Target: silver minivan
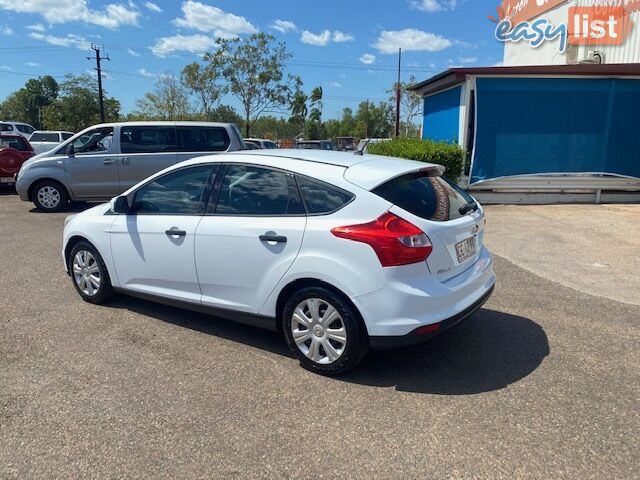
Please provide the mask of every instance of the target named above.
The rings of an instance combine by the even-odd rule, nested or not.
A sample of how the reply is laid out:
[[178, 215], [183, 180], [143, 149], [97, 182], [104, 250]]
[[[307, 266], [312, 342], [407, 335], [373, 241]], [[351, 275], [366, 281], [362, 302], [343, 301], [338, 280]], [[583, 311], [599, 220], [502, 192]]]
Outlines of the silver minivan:
[[118, 195], [149, 176], [173, 164], [198, 156], [246, 149], [241, 135], [235, 124], [200, 122], [159, 122], [129, 122], [102, 124], [89, 127], [61, 144], [58, 148], [35, 156], [25, 162], [17, 175], [16, 188], [22, 201], [32, 201], [38, 210], [49, 212], [62, 211], [70, 201], [104, 201]]

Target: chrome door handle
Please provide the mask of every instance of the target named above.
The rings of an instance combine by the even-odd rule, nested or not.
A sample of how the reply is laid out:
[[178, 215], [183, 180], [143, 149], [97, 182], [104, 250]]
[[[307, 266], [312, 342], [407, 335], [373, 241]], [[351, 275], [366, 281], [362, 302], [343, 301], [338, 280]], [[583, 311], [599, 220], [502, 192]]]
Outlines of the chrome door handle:
[[103, 164], [108, 165], [110, 165], [114, 163], [114, 161], [115, 160], [111, 159], [108, 158], [103, 160]]

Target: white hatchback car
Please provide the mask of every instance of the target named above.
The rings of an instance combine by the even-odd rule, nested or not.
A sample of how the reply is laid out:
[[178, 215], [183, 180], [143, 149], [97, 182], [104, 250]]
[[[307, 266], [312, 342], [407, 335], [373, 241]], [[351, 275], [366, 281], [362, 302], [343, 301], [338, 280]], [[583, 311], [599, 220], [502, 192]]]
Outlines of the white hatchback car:
[[311, 150], [256, 150], [191, 159], [161, 171], [109, 202], [65, 219], [63, 254], [65, 266], [78, 292], [87, 302], [100, 303], [108, 299], [114, 291], [197, 310], [282, 332], [293, 353], [307, 369], [324, 374], [340, 374], [354, 367], [370, 348], [384, 348], [416, 344], [441, 333], [481, 307], [491, 294], [495, 281], [491, 256], [483, 245], [484, 213], [474, 199], [442, 178], [442, 166], [378, 156]]

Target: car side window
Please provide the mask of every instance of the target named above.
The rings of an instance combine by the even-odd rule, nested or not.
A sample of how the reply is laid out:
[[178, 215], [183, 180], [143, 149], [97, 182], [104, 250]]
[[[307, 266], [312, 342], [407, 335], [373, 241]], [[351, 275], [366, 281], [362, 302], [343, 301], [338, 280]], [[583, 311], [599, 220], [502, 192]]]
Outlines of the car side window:
[[174, 126], [122, 126], [120, 136], [120, 149], [123, 154], [134, 153], [146, 153], [175, 152], [176, 146], [176, 131]]
[[293, 175], [282, 171], [248, 165], [229, 165], [222, 181], [215, 210], [215, 214], [232, 215], [279, 216], [304, 214], [304, 208], [298, 194]]
[[68, 140], [70, 138], [75, 134], [69, 133], [62, 133], [62, 141]]
[[212, 173], [218, 166], [205, 165], [186, 168], [161, 176], [137, 190], [132, 203], [132, 212], [139, 215], [144, 214], [167, 215], [199, 215], [204, 213], [209, 180]]
[[353, 194], [319, 181], [313, 180], [305, 176], [297, 175], [296, 177], [308, 214], [326, 214], [334, 212], [340, 209], [353, 200], [354, 196]]
[[13, 126], [9, 124], [0, 124], [0, 131], [13, 131]]
[[114, 132], [112, 127], [103, 127], [85, 133], [73, 141], [74, 149], [76, 155], [100, 153], [105, 153], [109, 151], [112, 145]]
[[17, 124], [16, 127], [19, 131], [26, 134], [30, 134], [33, 133], [34, 129], [33, 130], [30, 126], [21, 124]]
[[231, 143], [226, 129], [222, 127], [194, 126], [177, 126], [177, 152], [207, 152], [226, 151]]

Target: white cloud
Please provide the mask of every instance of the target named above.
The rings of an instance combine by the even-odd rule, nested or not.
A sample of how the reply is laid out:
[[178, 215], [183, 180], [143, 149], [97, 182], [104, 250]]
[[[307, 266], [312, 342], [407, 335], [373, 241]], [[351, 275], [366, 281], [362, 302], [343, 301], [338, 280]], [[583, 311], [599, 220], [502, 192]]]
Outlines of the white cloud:
[[376, 59], [375, 55], [367, 53], [362, 55], [359, 59], [360, 62], [366, 65], [370, 65], [374, 63]]
[[127, 51], [131, 56], [139, 57], [140, 55], [139, 53], [135, 51], [130, 48], [128, 48]]
[[389, 54], [397, 53], [400, 47], [405, 51], [427, 51], [432, 52], [444, 50], [452, 46], [453, 42], [446, 38], [439, 35], [414, 29], [406, 29], [398, 31], [382, 31], [380, 35], [373, 46], [382, 53]]
[[215, 39], [201, 34], [193, 35], [178, 35], [167, 37], [162, 37], [157, 40], [155, 45], [151, 49], [154, 55], [161, 57], [165, 57], [174, 53], [182, 51], [197, 54], [201, 54], [215, 47]]
[[332, 35], [332, 38], [333, 42], [338, 43], [346, 42], [354, 40], [354, 36], [340, 31], [334, 31]]
[[223, 38], [232, 38], [236, 37], [240, 34], [252, 34], [259, 30], [243, 17], [225, 12], [219, 8], [201, 3], [193, 0], [187, 0], [182, 6], [184, 17], [175, 19], [173, 22], [176, 26], [204, 32], [213, 33], [215, 36]]
[[459, 57], [458, 59], [459, 63], [464, 64], [470, 64], [475, 63], [478, 61], [478, 57], [474, 57]]
[[150, 1], [146, 1], [145, 3], [144, 1], [144, 6], [149, 10], [156, 13], [162, 13], [163, 11], [163, 9], [156, 4]]
[[340, 43], [350, 41], [354, 39], [352, 35], [339, 31], [324, 30], [317, 34], [315, 34], [305, 29], [302, 33], [300, 40], [304, 43], [316, 46], [326, 46], [329, 42]]
[[38, 32], [44, 32], [45, 30], [45, 29], [44, 25], [40, 23], [35, 23], [37, 24], [30, 25], [26, 27], [26, 29]]
[[297, 30], [297, 26], [293, 22], [284, 20], [276, 19], [269, 27], [282, 33], [292, 32]]
[[129, 4], [118, 4], [114, 3], [108, 4], [101, 10], [90, 10], [88, 0], [23, 0], [19, 1], [9, 0], [0, 0], [0, 9], [20, 13], [28, 13], [41, 15], [48, 23], [57, 24], [77, 21], [109, 28], [116, 28], [123, 25], [137, 25], [140, 12]]
[[0, 26], [0, 35], [4, 35], [8, 36], [13, 34], [14, 32], [12, 28], [8, 26], [4, 25], [5, 26]]
[[144, 77], [150, 78], [154, 78], [158, 76], [157, 75], [153, 73], [149, 72], [144, 68], [142, 68], [138, 70], [138, 74]]
[[32, 62], [25, 62], [24, 65], [32, 67], [37, 67], [42, 65], [40, 63]]
[[325, 86], [337, 88], [341, 88], [342, 86], [343, 85], [338, 82], [334, 81], [330, 81], [324, 83]]
[[412, 0], [410, 3], [413, 8], [430, 13], [442, 11], [455, 9], [458, 4], [458, 0]]
[[68, 34], [65, 36], [57, 36], [44, 34], [36, 32], [31, 32], [28, 37], [38, 40], [44, 41], [52, 45], [67, 47], [75, 47], [82, 50], [89, 50], [91, 43], [85, 39], [87, 38], [74, 34]]
[[11, 67], [4, 65], [0, 65], [0, 70], [5, 71], [12, 71], [13, 69]]

